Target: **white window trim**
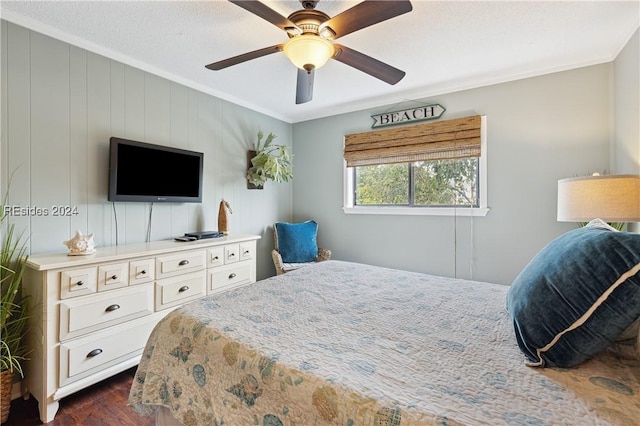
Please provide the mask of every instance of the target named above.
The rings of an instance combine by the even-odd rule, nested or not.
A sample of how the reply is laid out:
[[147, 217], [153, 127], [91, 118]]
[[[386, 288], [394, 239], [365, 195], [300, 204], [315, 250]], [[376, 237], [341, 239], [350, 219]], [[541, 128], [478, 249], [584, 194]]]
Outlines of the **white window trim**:
[[490, 210], [487, 203], [488, 197], [487, 172], [487, 148], [486, 125], [486, 116], [481, 116], [481, 155], [479, 159], [479, 165], [480, 169], [479, 180], [481, 194], [479, 207], [410, 207], [388, 206], [355, 206], [353, 181], [355, 170], [346, 166], [346, 161], [343, 160], [343, 213], [348, 214], [383, 215], [408, 215], [431, 216], [486, 216]]

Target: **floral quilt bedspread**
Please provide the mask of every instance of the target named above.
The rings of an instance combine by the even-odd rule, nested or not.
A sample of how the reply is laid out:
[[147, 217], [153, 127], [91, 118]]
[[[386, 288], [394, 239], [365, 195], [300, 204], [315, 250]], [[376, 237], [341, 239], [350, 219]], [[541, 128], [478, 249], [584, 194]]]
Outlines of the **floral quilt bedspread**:
[[148, 342], [131, 389], [129, 402], [141, 415], [151, 415], [158, 406], [166, 407], [183, 425], [357, 425], [394, 426], [417, 425], [637, 425], [640, 418], [640, 362], [618, 359], [606, 353], [574, 369], [530, 369], [519, 351], [505, 308], [506, 286], [448, 278], [337, 261], [327, 261], [225, 293], [199, 299], [169, 314], [155, 329]]

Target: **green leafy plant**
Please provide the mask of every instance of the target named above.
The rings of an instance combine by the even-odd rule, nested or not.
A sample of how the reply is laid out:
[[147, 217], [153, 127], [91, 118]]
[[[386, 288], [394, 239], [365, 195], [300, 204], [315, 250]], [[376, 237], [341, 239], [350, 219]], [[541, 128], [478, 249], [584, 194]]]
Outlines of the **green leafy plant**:
[[[608, 225], [615, 229], [619, 231], [623, 231], [625, 228], [626, 223], [624, 222], [606, 222]], [[589, 222], [579, 222], [577, 223], [578, 227], [582, 227], [586, 226]]]
[[293, 178], [292, 163], [293, 155], [291, 154], [288, 146], [284, 145], [273, 144], [273, 140], [277, 137], [273, 133], [269, 133], [263, 143], [262, 140], [264, 136], [262, 131], [257, 132], [257, 141], [255, 145], [256, 155], [251, 160], [251, 166], [247, 173], [247, 178], [250, 183], [258, 187], [262, 187], [267, 180], [272, 180], [276, 182], [286, 182]]
[[14, 224], [7, 224], [7, 214], [5, 209], [8, 194], [8, 190], [4, 195], [0, 209], [0, 229], [6, 230], [0, 256], [0, 283], [1, 287], [0, 310], [0, 371], [18, 371], [23, 378], [22, 361], [27, 360], [28, 350], [24, 340], [27, 330], [27, 322], [29, 317], [28, 304], [28, 297], [22, 295], [22, 280], [27, 264], [27, 246], [22, 234], [16, 234]]

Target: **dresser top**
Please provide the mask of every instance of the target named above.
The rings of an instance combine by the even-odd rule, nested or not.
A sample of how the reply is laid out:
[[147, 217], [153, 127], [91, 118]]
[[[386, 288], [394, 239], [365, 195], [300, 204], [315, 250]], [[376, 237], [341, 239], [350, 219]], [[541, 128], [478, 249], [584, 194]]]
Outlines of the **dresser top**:
[[27, 266], [39, 271], [80, 266], [98, 263], [102, 263], [137, 257], [153, 256], [168, 253], [173, 253], [201, 248], [205, 248], [234, 243], [257, 240], [262, 238], [258, 235], [232, 234], [223, 237], [204, 239], [187, 242], [179, 242], [172, 239], [150, 242], [104, 247], [96, 247], [96, 253], [84, 256], [71, 256], [64, 252], [38, 254], [29, 256]]

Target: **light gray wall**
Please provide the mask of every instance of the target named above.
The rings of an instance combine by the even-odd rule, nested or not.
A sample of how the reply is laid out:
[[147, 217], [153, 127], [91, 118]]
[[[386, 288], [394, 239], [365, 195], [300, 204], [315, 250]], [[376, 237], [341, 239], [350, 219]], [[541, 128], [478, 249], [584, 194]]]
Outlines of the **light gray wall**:
[[635, 33], [614, 62], [614, 132], [614, 146], [615, 150], [613, 167], [616, 173], [625, 173], [640, 174], [640, 29]]
[[[619, 174], [640, 174], [640, 30], [637, 30], [614, 62], [614, 150], [613, 167], [615, 172]], [[628, 225], [631, 231], [640, 233], [640, 223], [633, 223]]]
[[371, 130], [371, 114], [403, 108], [400, 104], [294, 124], [293, 132], [296, 178], [293, 185], [294, 219], [315, 218], [319, 223], [319, 244], [333, 250], [333, 258], [443, 275], [509, 284], [526, 263], [549, 241], [576, 225], [556, 222], [557, 179], [609, 170], [612, 121], [612, 64], [604, 64], [429, 98], [412, 100], [408, 105], [439, 103], [447, 109], [442, 120], [478, 114], [487, 116], [489, 214], [484, 217], [387, 216], [345, 215], [342, 210], [343, 190], [343, 139], [346, 134]]
[[[264, 190], [247, 190], [245, 181], [246, 155], [259, 129], [277, 134], [279, 143], [291, 145], [291, 125], [211, 96], [2, 20], [2, 114], [1, 181], [4, 194], [8, 176], [15, 170], [8, 204], [49, 209], [56, 204], [77, 207], [78, 215], [66, 217], [42, 216], [10, 217], [15, 224], [29, 234], [30, 253], [67, 250], [62, 244], [78, 229], [85, 233], [94, 233], [98, 247], [116, 244], [116, 224], [113, 204], [107, 201], [108, 146], [110, 136], [116, 136], [204, 152], [204, 194], [202, 204], [154, 203], [151, 240], [168, 239], [188, 231], [217, 229], [218, 204], [222, 197], [231, 203], [230, 232], [263, 235], [258, 244], [258, 277], [263, 278], [275, 272], [270, 255], [274, 240], [267, 226], [278, 220], [287, 220], [291, 214], [291, 185], [267, 183]], [[150, 203], [115, 203], [119, 244], [145, 241]]]
[[[31, 253], [65, 250], [61, 243], [78, 230], [95, 233], [99, 245], [115, 245], [116, 231], [112, 204], [106, 201], [108, 140], [112, 135], [203, 151], [205, 155], [205, 196], [203, 204], [154, 204], [152, 240], [168, 238], [190, 230], [217, 229], [218, 201], [223, 197], [230, 201], [234, 212], [230, 218], [231, 231], [263, 235], [258, 245], [258, 276], [262, 278], [274, 272], [269, 253], [274, 243], [268, 226], [278, 220], [315, 218], [320, 224], [319, 244], [333, 250], [334, 258], [508, 284], [532, 256], [551, 239], [574, 225], [555, 222], [556, 179], [612, 169], [618, 173], [637, 173], [640, 168], [638, 46], [637, 32], [614, 63], [428, 98], [411, 100], [410, 104], [438, 102], [448, 108], [443, 119], [482, 114], [488, 117], [489, 216], [485, 217], [375, 216], [345, 215], [342, 211], [342, 150], [344, 134], [370, 130], [371, 114], [389, 110], [389, 106], [291, 125], [9, 23], [2, 21], [1, 174], [2, 193], [11, 170], [16, 170], [8, 203], [43, 208], [59, 205], [78, 206], [77, 217], [11, 217], [12, 221], [29, 232]], [[280, 143], [294, 144], [295, 179], [292, 184], [268, 184], [263, 192], [246, 190], [244, 178], [245, 154], [259, 129], [278, 134]], [[149, 210], [148, 204], [116, 203], [119, 244], [144, 240]]]

